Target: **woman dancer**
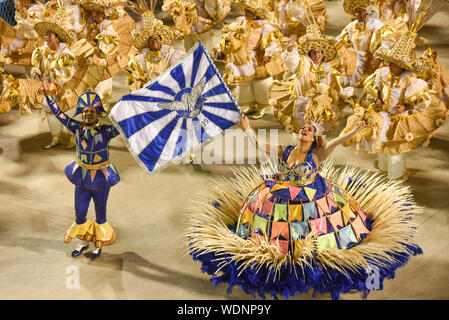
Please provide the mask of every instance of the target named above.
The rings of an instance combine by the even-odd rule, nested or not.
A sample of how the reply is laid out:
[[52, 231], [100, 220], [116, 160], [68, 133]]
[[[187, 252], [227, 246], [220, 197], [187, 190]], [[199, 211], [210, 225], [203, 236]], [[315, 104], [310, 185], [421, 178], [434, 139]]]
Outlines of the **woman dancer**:
[[262, 178], [257, 168], [237, 170], [235, 179], [223, 179], [196, 201], [190, 217], [186, 239], [193, 259], [201, 261], [203, 271], [208, 273], [216, 284], [223, 282], [229, 284], [228, 292], [237, 284], [248, 294], [257, 294], [264, 298], [265, 294], [289, 296], [307, 292], [312, 288], [314, 293], [330, 293], [333, 299], [338, 299], [340, 294], [355, 290], [368, 294], [370, 290], [382, 288], [383, 279], [392, 277], [397, 268], [404, 265], [410, 256], [423, 252], [414, 242], [415, 228], [410, 217], [419, 210], [414, 204], [409, 190], [396, 182], [386, 182], [384, 176], [362, 172], [351, 167], [340, 171], [323, 162], [337, 146], [367, 127], [362, 121], [356, 127], [345, 135], [324, 143], [318, 134], [317, 125], [307, 124], [300, 130], [297, 145], [284, 148], [263, 143], [256, 138], [245, 116], [239, 125], [263, 151], [274, 150], [281, 159], [280, 170]]

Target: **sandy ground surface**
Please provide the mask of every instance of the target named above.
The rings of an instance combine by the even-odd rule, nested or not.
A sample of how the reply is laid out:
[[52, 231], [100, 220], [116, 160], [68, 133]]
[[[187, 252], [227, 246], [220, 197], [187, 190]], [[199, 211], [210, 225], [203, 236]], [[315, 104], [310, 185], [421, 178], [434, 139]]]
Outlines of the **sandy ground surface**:
[[[62, 240], [64, 233], [74, 220], [73, 195], [74, 187], [64, 176], [63, 169], [74, 157], [74, 151], [60, 146], [50, 150], [43, 150], [42, 146], [49, 140], [48, 126], [37, 112], [22, 118], [16, 109], [0, 117], [0, 143], [14, 146], [8, 151], [3, 146], [0, 162], [0, 299], [254, 299], [235, 287], [230, 295], [226, 293], [227, 286], [223, 285], [214, 288], [207, 275], [200, 272], [200, 263], [192, 261], [183, 249], [181, 236], [185, 229], [185, 208], [192, 196], [219, 174], [230, 174], [229, 165], [174, 165], [153, 176], [146, 175], [127, 150], [121, 136], [111, 142], [111, 158], [121, 176], [121, 182], [111, 190], [108, 206], [108, 220], [120, 236], [113, 246], [105, 248], [99, 261], [91, 261], [88, 254], [75, 258], [69, 256], [75, 244], [65, 245]], [[424, 250], [424, 255], [412, 258], [408, 265], [396, 271], [395, 280], [386, 280], [382, 291], [372, 291], [369, 299], [449, 299], [449, 236], [447, 232], [449, 225], [449, 122], [437, 131], [429, 147], [416, 150], [406, 155], [411, 177], [407, 182], [423, 212], [416, 217], [419, 228], [418, 242]], [[438, 50], [440, 61], [449, 69], [449, 13], [439, 13], [423, 30], [422, 34], [432, 46]], [[366, 169], [373, 169], [374, 156], [364, 155], [354, 156], [354, 148], [338, 147], [334, 155], [335, 165], [353, 164]], [[335, 36], [349, 21], [338, 2], [330, 2], [328, 11], [329, 17], [328, 34]], [[114, 99], [127, 93], [123, 71], [114, 80]], [[261, 120], [251, 122], [255, 128], [280, 128], [272, 115], [268, 115]], [[73, 270], [79, 270], [80, 288], [70, 287]], [[291, 137], [281, 130], [278, 139], [283, 143], [290, 141]], [[344, 294], [340, 299], [361, 299], [360, 294]], [[304, 294], [293, 299], [312, 299], [312, 294]], [[255, 157], [238, 154], [236, 158], [254, 159]], [[94, 218], [94, 210], [89, 208], [89, 217]], [[321, 295], [318, 299], [329, 299], [330, 295]], [[237, 130], [233, 134], [242, 136], [241, 131]], [[214, 37], [218, 39], [219, 33], [216, 29]]]

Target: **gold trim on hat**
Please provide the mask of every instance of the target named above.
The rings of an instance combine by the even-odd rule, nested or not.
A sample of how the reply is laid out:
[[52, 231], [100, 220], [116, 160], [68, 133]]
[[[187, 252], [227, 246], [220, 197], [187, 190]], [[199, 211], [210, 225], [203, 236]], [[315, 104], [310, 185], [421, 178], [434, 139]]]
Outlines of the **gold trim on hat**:
[[177, 38], [181, 37], [182, 34], [176, 30], [168, 26], [164, 25], [162, 21], [156, 18], [151, 10], [147, 10], [142, 15], [142, 27], [140, 31], [135, 30], [131, 35], [135, 46], [138, 50], [148, 47], [148, 40], [151, 36], [155, 35], [159, 35], [163, 44], [169, 44]]
[[104, 0], [83, 0], [80, 4], [81, 7], [88, 11], [92, 11], [96, 10], [104, 12], [105, 16], [105, 18], [112, 20], [118, 19], [119, 15], [119, 14], [112, 1]]
[[41, 38], [45, 39], [48, 32], [54, 33], [59, 37], [61, 41], [69, 44], [73, 42], [75, 36], [73, 30], [68, 30], [65, 28], [69, 27], [69, 23], [70, 13], [63, 7], [59, 7], [52, 19], [48, 21], [42, 21], [35, 24], [34, 28], [38, 34]]
[[412, 57], [414, 56], [415, 42], [417, 35], [416, 33], [408, 31], [409, 32], [402, 33], [398, 41], [394, 44], [392, 48], [388, 50], [387, 48], [383, 47], [379, 48], [375, 53], [375, 56], [377, 56], [381, 59], [387, 62], [396, 64], [403, 69], [414, 72], [418, 66], [415, 59]]
[[377, 5], [377, 2], [370, 0], [343, 0], [342, 4], [345, 12], [349, 14], [354, 15], [357, 8], [364, 9], [371, 5]]
[[307, 26], [305, 35], [299, 38], [297, 47], [300, 54], [303, 55], [308, 55], [310, 51], [315, 49], [319, 49], [323, 51], [323, 61], [330, 61], [334, 59], [338, 54], [335, 44], [335, 40], [328, 39], [322, 35], [321, 31], [318, 25], [313, 24]]
[[233, 4], [242, 10], [247, 9], [254, 13], [259, 17], [266, 20], [270, 20], [271, 15], [267, 8], [266, 8], [265, 4], [263, 0], [234, 0]]

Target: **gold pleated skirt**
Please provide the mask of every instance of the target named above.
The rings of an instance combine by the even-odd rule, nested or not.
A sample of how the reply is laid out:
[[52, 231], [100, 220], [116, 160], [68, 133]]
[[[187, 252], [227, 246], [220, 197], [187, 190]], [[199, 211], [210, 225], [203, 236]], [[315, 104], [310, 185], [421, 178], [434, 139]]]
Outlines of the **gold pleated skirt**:
[[99, 224], [94, 221], [87, 220], [84, 224], [78, 224], [77, 225], [75, 221], [71, 226], [66, 232], [64, 239], [64, 243], [70, 243], [73, 238], [79, 238], [79, 239], [94, 243], [95, 247], [100, 248], [111, 245], [116, 241], [117, 235], [113, 229], [107, 221], [103, 224]]

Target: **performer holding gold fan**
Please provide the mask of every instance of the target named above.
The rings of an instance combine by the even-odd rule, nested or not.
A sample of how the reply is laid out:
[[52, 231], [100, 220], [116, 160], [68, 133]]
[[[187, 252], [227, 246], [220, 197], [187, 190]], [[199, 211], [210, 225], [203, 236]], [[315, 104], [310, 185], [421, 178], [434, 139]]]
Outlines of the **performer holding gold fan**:
[[289, 37], [293, 35], [299, 37], [304, 35], [306, 31], [306, 26], [302, 22], [304, 19], [304, 15], [309, 15], [309, 12], [311, 12], [317, 24], [322, 32], [324, 31], [327, 23], [326, 5], [323, 0], [266, 0], [266, 4], [273, 13], [274, 20], [281, 30], [284, 36]]

